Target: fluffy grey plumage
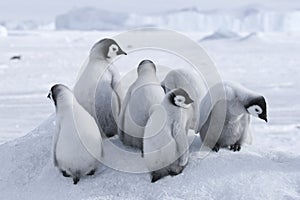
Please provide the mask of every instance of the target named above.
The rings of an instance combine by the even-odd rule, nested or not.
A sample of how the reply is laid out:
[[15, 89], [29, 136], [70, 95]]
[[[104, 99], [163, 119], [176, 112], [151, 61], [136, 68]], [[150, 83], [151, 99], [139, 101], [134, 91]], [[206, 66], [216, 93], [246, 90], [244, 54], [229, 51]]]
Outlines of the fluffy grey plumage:
[[189, 155], [189, 150], [187, 133], [188, 133], [190, 119], [192, 115], [192, 109], [191, 105], [193, 101], [183, 89], [180, 88], [169, 91], [166, 95], [162, 103], [151, 108], [151, 113], [145, 129], [143, 141], [143, 153], [148, 170], [151, 172], [152, 182], [154, 182], [167, 175], [176, 175], [182, 172], [188, 161]]
[[164, 93], [159, 81], [156, 76], [156, 66], [152, 61], [148, 60], [143, 60], [139, 65], [137, 69], [138, 76], [135, 82], [130, 86], [124, 99], [119, 117], [119, 135], [122, 142], [126, 145], [142, 149], [142, 139], [144, 132], [144, 128], [146, 124], [149, 117], [149, 113], [150, 109], [153, 105], [161, 103], [161, 102], [164, 97]]
[[201, 100], [206, 92], [207, 90], [206, 86], [201, 76], [195, 72], [186, 70], [188, 69], [177, 69], [169, 72], [161, 83], [162, 87], [164, 88], [165, 92], [167, 92], [173, 89], [180, 88], [184, 89], [191, 97], [194, 101], [192, 105], [193, 109], [193, 116], [191, 124], [190, 122], [191, 129], [196, 130], [199, 122], [199, 107]]
[[110, 39], [103, 39], [96, 43], [91, 49], [88, 62], [85, 68], [79, 78], [74, 88], [74, 92], [75, 96], [80, 104], [94, 117], [97, 123], [99, 128], [103, 134], [103, 136], [109, 137], [117, 134], [117, 128], [116, 117], [118, 116], [120, 103], [119, 95], [116, 90], [117, 82], [119, 81], [120, 77], [118, 70], [111, 64], [112, 59], [121, 54], [126, 54], [114, 40]]
[[53, 100], [56, 108], [56, 129], [53, 140], [53, 149], [54, 165], [58, 167], [64, 176], [73, 178], [74, 184], [76, 184], [82, 176], [92, 174], [94, 173], [101, 157], [102, 151], [102, 141], [101, 134], [94, 119], [77, 101], [70, 90], [64, 85], [59, 84], [53, 86], [50, 91], [48, 97]]
[[[198, 131], [204, 144], [216, 151], [223, 147], [230, 147], [233, 151], [238, 151], [241, 149], [241, 145], [249, 138], [251, 138], [248, 131], [250, 123], [250, 115], [260, 118], [267, 121], [267, 114], [266, 102], [263, 96], [245, 88], [239, 84], [230, 82], [226, 82], [218, 84], [211, 88], [209, 92], [205, 96], [202, 101], [200, 107], [200, 122]], [[211, 96], [217, 97], [223, 91], [225, 92], [226, 98], [220, 98], [212, 104]], [[226, 117], [223, 125], [222, 116]]]

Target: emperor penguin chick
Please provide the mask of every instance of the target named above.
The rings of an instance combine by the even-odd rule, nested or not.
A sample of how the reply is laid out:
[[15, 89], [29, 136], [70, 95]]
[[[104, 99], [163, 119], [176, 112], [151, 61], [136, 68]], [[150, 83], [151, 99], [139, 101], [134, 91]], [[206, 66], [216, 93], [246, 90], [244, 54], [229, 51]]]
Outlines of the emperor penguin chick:
[[188, 161], [189, 155], [188, 131], [190, 124], [190, 119], [192, 116], [192, 106], [193, 101], [184, 89], [179, 88], [169, 91], [165, 96], [163, 102], [159, 105], [153, 106], [151, 110], [151, 114], [146, 126], [143, 141], [143, 156], [144, 156], [146, 165], [151, 173], [151, 181], [154, 182], [167, 175], [176, 175], [182, 172]]
[[83, 175], [92, 175], [97, 168], [102, 152], [102, 138], [96, 123], [93, 117], [77, 102], [69, 88], [61, 84], [57, 84], [52, 87], [47, 97], [53, 100], [56, 110], [56, 129], [53, 141], [53, 153], [55, 166], [59, 168], [63, 175], [67, 177], [71, 176], [75, 185], [77, 183]]
[[192, 104], [193, 112], [193, 116], [192, 121], [190, 124], [190, 128], [194, 130], [196, 130], [199, 122], [199, 108], [201, 101], [205, 94], [207, 90], [204, 80], [201, 75], [196, 73], [196, 71], [194, 71], [183, 69], [176, 69], [169, 72], [161, 83], [161, 84], [164, 89], [166, 93], [171, 90], [177, 88], [181, 88], [185, 90], [195, 102]]
[[[262, 95], [247, 89], [238, 83], [228, 82], [223, 82], [212, 87], [202, 100], [200, 107], [200, 120], [199, 129], [195, 132], [199, 132], [204, 145], [208, 146], [217, 152], [220, 148], [229, 147], [234, 151], [240, 151], [242, 144], [252, 139], [249, 131], [248, 131], [250, 123], [250, 115], [257, 117], [267, 122], [267, 106], [265, 98]], [[223, 90], [225, 93], [225, 98], [222, 98], [212, 104], [211, 96], [222, 93]], [[221, 123], [221, 115], [226, 117], [224, 123]], [[210, 123], [213, 121], [220, 122], [220, 123]], [[222, 112], [225, 112], [224, 116]]]
[[149, 117], [149, 112], [151, 107], [156, 104], [160, 104], [164, 97], [164, 92], [160, 85], [160, 83], [156, 76], [156, 66], [152, 61], [148, 60], [143, 60], [139, 65], [137, 69], [138, 76], [135, 82], [130, 86], [124, 99], [119, 117], [119, 135], [122, 142], [126, 145], [130, 146], [135, 147], [142, 150], [142, 140], [145, 126]]
[[94, 117], [103, 136], [110, 137], [117, 134], [117, 117], [119, 113], [120, 101], [117, 89], [117, 84], [120, 79], [120, 75], [115, 66], [111, 64], [114, 58], [122, 54], [127, 55], [113, 39], [102, 39], [93, 46], [90, 52], [88, 62], [76, 83], [74, 89], [74, 94], [80, 104]]

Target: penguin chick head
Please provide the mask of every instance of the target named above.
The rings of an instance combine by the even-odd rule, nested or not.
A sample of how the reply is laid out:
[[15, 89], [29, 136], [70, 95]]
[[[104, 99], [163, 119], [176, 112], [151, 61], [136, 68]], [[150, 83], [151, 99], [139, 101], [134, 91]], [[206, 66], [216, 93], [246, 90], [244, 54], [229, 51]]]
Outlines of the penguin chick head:
[[66, 86], [62, 84], [56, 84], [52, 86], [47, 96], [47, 98], [51, 99], [54, 103], [56, 107], [59, 101], [69, 99], [73, 97], [73, 96], [69, 88]]
[[181, 88], [178, 88], [173, 90], [166, 94], [169, 95], [169, 99], [172, 105], [173, 104], [175, 106], [181, 107], [186, 109], [189, 108], [194, 101], [195, 100], [192, 100], [187, 92]]
[[115, 41], [111, 39], [106, 38], [97, 42], [92, 48], [90, 52], [90, 58], [107, 59], [112, 59], [118, 56], [119, 55], [123, 55], [121, 54], [127, 55], [127, 53], [123, 51], [120, 47]]
[[138, 66], [137, 71], [137, 72], [139, 76], [142, 72], [147, 71], [154, 71], [155, 74], [156, 72], [156, 67], [154, 63], [150, 60], [146, 60], [148, 59], [141, 61]]
[[250, 101], [245, 107], [248, 113], [263, 120], [267, 122], [267, 108], [265, 98], [262, 96], [255, 98]]

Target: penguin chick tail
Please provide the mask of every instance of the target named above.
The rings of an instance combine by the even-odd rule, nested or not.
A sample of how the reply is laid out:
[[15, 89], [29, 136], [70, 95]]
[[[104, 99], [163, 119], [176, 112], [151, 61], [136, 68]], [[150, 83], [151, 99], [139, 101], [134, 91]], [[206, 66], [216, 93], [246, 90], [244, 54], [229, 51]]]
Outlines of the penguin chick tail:
[[73, 184], [75, 185], [79, 182], [80, 178], [80, 171], [78, 170], [74, 173], [73, 178]]

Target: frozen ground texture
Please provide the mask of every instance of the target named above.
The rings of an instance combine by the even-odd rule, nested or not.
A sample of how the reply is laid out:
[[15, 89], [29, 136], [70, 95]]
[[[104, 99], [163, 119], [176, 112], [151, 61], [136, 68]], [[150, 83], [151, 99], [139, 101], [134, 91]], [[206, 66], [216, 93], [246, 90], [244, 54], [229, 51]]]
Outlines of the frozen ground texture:
[[[300, 199], [300, 106], [299, 99], [300, 95], [299, 68], [300, 36], [296, 34], [254, 34], [242, 39], [236, 38], [230, 39], [206, 40], [201, 43], [217, 64], [220, 74], [224, 79], [237, 81], [249, 88], [264, 94], [268, 102], [269, 116], [269, 124], [253, 119], [252, 130], [254, 136], [252, 145], [243, 147], [241, 152], [236, 153], [226, 150], [222, 150], [218, 153], [211, 153], [204, 159], [200, 159], [198, 151], [200, 144], [198, 137], [192, 145], [189, 164], [182, 174], [175, 177], [167, 177], [154, 184], [150, 184], [150, 178], [148, 174], [129, 174], [102, 167], [98, 171], [95, 176], [84, 178], [75, 187], [70, 179], [62, 177], [52, 164], [50, 157], [50, 150], [53, 131], [53, 116], [48, 117], [54, 111], [53, 106], [46, 98], [49, 87], [54, 83], [60, 82], [72, 86], [76, 78], [77, 73], [86, 56], [91, 45], [100, 38], [111, 35], [111, 33], [99, 32], [15, 32], [5, 38], [1, 38], [0, 55], [0, 137], [3, 142], [23, 135], [31, 129], [36, 128], [25, 136], [5, 143], [0, 146], [0, 199], [184, 199]], [[9, 61], [10, 57], [17, 54], [22, 54], [22, 61]], [[196, 41], [201, 41], [204, 35], [194, 34], [188, 34]]]

